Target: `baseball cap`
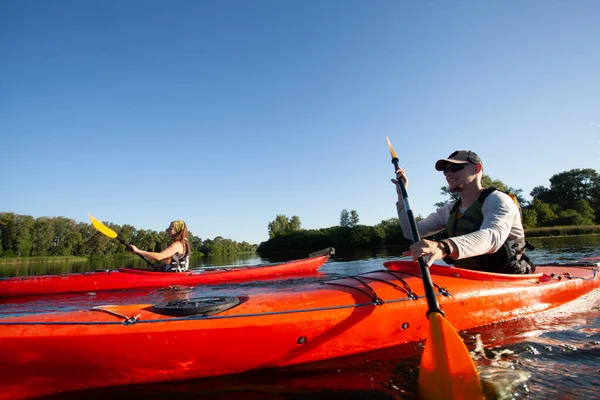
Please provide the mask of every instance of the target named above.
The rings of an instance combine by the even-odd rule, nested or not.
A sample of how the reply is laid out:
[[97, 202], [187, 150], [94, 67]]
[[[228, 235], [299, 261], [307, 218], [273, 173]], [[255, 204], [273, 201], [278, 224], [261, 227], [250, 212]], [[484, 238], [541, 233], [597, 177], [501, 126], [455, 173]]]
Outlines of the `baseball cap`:
[[474, 152], [469, 150], [457, 150], [451, 154], [445, 159], [441, 159], [436, 162], [435, 167], [436, 170], [441, 171], [445, 169], [449, 164], [482, 164], [480, 157]]

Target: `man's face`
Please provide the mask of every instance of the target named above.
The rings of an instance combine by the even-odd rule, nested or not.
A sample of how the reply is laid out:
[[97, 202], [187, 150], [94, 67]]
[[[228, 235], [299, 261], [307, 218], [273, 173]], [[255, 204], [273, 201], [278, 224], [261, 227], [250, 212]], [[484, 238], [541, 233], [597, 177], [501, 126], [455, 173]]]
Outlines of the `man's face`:
[[444, 170], [443, 172], [446, 177], [448, 185], [449, 191], [453, 193], [456, 192], [461, 192], [465, 185], [475, 180], [476, 165], [472, 164], [449, 164]]

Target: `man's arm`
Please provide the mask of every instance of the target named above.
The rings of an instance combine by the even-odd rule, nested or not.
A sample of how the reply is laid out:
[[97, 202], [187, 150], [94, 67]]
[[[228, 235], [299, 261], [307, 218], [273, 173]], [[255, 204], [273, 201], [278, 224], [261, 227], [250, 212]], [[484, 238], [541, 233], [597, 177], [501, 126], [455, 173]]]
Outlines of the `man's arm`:
[[507, 239], [517, 219], [520, 221], [520, 216], [519, 211], [514, 202], [509, 196], [499, 191], [495, 191], [489, 195], [482, 206], [483, 222], [479, 230], [471, 233], [447, 239], [450, 245], [451, 251], [451, 258], [458, 259], [462, 259], [495, 252], [502, 246]]
[[[452, 207], [452, 202], [438, 209], [425, 218], [417, 222], [417, 227], [421, 236], [422, 237], [426, 237], [445, 229], [449, 213]], [[404, 209], [404, 203], [400, 200], [396, 205], [401, 228], [406, 239], [413, 240], [408, 218]]]

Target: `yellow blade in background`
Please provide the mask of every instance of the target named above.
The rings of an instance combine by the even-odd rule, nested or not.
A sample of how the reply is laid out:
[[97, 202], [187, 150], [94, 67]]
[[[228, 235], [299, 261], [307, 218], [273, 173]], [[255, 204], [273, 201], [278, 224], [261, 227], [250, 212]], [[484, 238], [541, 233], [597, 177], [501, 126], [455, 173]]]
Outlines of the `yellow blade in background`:
[[106, 236], [110, 238], [117, 238], [117, 233], [112, 230], [93, 217], [92, 215], [88, 214], [93, 226], [101, 233]]
[[386, 137], [386, 140], [388, 144], [392, 158], [398, 158], [395, 152], [392, 147], [391, 143], [388, 137]]
[[467, 400], [476, 399], [480, 400], [485, 398], [478, 372], [467, 348], [455, 329], [443, 316], [436, 312], [429, 313], [430, 328], [421, 361], [419, 373], [419, 397], [423, 399], [450, 400], [463, 399]]

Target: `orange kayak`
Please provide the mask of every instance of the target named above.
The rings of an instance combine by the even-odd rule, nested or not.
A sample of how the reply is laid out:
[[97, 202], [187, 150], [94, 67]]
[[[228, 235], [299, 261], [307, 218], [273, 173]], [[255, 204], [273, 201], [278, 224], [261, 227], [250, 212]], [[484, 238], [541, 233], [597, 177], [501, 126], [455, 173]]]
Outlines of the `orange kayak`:
[[[429, 324], [425, 314], [427, 307], [418, 265], [411, 262], [395, 261], [385, 263], [386, 270], [304, 285], [292, 290], [256, 294], [251, 296], [199, 298], [166, 303], [95, 307], [84, 311], [30, 315], [0, 319], [0, 388], [0, 398], [17, 399], [87, 388], [149, 382], [168, 381], [240, 373], [268, 368], [289, 366], [361, 353], [421, 340], [426, 337]], [[564, 305], [599, 288], [598, 266], [539, 266], [537, 273], [528, 275], [504, 275], [437, 266], [430, 269], [438, 301], [449, 321], [458, 331], [523, 317]]]
[[329, 248], [311, 254], [308, 258], [270, 265], [240, 266], [225, 268], [217, 268], [196, 270], [183, 272], [163, 272], [147, 269], [125, 268], [64, 275], [49, 275], [20, 277], [0, 279], [0, 297], [5, 296], [32, 295], [85, 292], [93, 292], [103, 290], [108, 290], [177, 285], [187, 285], [210, 284], [268, 278], [313, 272], [320, 268], [334, 252], [334, 248]]

